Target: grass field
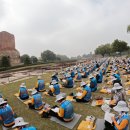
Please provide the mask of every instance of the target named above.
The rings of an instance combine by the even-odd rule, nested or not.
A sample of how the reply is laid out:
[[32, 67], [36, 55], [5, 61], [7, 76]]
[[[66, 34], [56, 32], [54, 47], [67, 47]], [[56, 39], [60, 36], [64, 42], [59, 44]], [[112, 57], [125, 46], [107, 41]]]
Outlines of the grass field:
[[[50, 121], [50, 119], [39, 118], [41, 117], [36, 113], [33, 111], [28, 109], [27, 106], [20, 102], [14, 95], [14, 94], [18, 92], [20, 83], [23, 82], [23, 81], [18, 81], [20, 82], [13, 83], [6, 85], [0, 86], [0, 92], [3, 94], [4, 98], [8, 99], [8, 103], [11, 105], [14, 110], [15, 113], [19, 116], [23, 117], [25, 121], [30, 122], [30, 124], [36, 126], [38, 130], [66, 130], [68, 129], [59, 125], [54, 122]], [[86, 104], [73, 102], [75, 113], [81, 114], [82, 116], [80, 120], [80, 121], [86, 118], [86, 116], [91, 115], [92, 115], [98, 118], [103, 118], [104, 114], [100, 107], [92, 107], [91, 104]], [[25, 81], [28, 89], [33, 88], [37, 80], [37, 77], [33, 77], [35, 78], [24, 80], [24, 83]], [[55, 105], [55, 97], [45, 96], [43, 96], [43, 101], [50, 104], [51, 106]], [[99, 93], [99, 90], [101, 87], [107, 84], [103, 83], [102, 84], [98, 84], [99, 89], [98, 89], [98, 91], [92, 94], [93, 96], [94, 97], [98, 95], [98, 96], [100, 95], [104, 97], [110, 97], [110, 95], [102, 94]], [[43, 75], [43, 79], [44, 79], [46, 83], [48, 83], [50, 82], [50, 78], [52, 73], [48, 73]], [[74, 89], [68, 89], [64, 88], [60, 90], [68, 94], [74, 91], [75, 91], [75, 87]], [[80, 122], [74, 127], [74, 130], [76, 130]], [[76, 83], [76, 87], [80, 86], [79, 85], [79, 83]], [[87, 81], [87, 79], [84, 79], [84, 81]]]

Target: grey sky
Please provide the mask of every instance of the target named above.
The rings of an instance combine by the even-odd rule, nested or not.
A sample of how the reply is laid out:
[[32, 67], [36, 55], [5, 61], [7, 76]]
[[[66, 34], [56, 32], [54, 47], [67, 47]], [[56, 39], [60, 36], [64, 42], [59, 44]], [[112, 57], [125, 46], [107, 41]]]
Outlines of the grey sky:
[[31, 55], [40, 56], [41, 52], [47, 49], [51, 50], [58, 54], [64, 54], [68, 56], [75, 56], [89, 53], [95, 49], [98, 45], [107, 43], [111, 43], [114, 39], [118, 39], [123, 40], [130, 43], [130, 34], [126, 34], [127, 27], [130, 23], [130, 16], [129, 18], [130, 10], [130, 0], [0, 0], [0, 31], [7, 31], [15, 35], [16, 43], [16, 48], [20, 51], [21, 55], [25, 53]]

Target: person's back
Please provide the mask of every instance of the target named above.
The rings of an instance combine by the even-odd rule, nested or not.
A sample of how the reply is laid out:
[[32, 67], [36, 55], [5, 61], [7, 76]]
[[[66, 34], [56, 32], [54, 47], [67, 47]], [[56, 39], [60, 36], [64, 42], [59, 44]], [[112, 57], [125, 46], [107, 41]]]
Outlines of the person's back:
[[88, 101], [91, 99], [91, 88], [90, 87], [86, 85], [87, 86], [83, 89], [87, 91], [87, 93], [84, 98], [87, 102]]
[[78, 72], [77, 79], [77, 80], [81, 80], [82, 78], [82, 76], [80, 72]]
[[114, 74], [114, 77], [118, 79], [116, 80], [120, 80], [120, 75], [118, 74]]
[[27, 89], [24, 87], [20, 87], [19, 97], [24, 100], [24, 99], [28, 99], [29, 97], [29, 95]]
[[68, 88], [72, 88], [74, 84], [74, 82], [72, 77], [68, 77], [67, 80], [67, 86]]
[[105, 67], [101, 70], [103, 71], [103, 75], [107, 74], [106, 73], [106, 67]]
[[85, 73], [85, 77], [87, 78], [89, 74], [86, 70]]
[[64, 109], [64, 117], [63, 118], [67, 120], [68, 119], [73, 119], [74, 114], [74, 110], [73, 106], [71, 102], [67, 100], [66, 100], [62, 103], [61, 104], [61, 108]]
[[0, 118], [1, 118], [3, 123], [5, 127], [12, 126], [14, 123], [14, 114], [11, 107], [7, 104], [8, 105], [6, 105], [1, 108], [0, 109]]
[[75, 76], [75, 75], [74, 71], [71, 71], [71, 77], [74, 78]]
[[43, 91], [45, 87], [44, 82], [44, 80], [40, 79], [39, 78], [38, 83], [37, 91]]
[[97, 82], [98, 83], [102, 83], [102, 78], [103, 78], [101, 74], [100, 73], [96, 76]]
[[52, 80], [56, 80], [58, 83], [59, 80], [57, 76], [55, 74], [53, 77], [52, 75]]
[[60, 94], [60, 86], [61, 85], [57, 84], [52, 85], [54, 86], [54, 94], [56, 95]]
[[96, 78], [93, 77], [91, 80], [90, 85], [91, 91], [93, 92], [97, 90], [97, 83]]
[[41, 109], [43, 106], [42, 99], [40, 94], [35, 94], [37, 95], [33, 95], [34, 103], [35, 110], [36, 109]]
[[103, 77], [103, 73], [101, 69], [99, 72], [101, 76], [102, 77]]

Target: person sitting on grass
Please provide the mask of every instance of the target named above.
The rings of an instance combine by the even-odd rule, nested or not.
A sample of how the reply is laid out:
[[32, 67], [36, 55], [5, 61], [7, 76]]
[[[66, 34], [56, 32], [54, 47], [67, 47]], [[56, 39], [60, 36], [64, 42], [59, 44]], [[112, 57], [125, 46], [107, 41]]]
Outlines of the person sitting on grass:
[[38, 76], [38, 81], [37, 81], [35, 89], [39, 92], [41, 92], [45, 91], [45, 83], [43, 79], [42, 80], [41, 76]]
[[95, 75], [97, 82], [98, 83], [102, 83], [102, 79], [103, 79], [102, 75], [98, 72], [96, 72]]
[[118, 73], [115, 73], [111, 75], [115, 77], [115, 80], [113, 80], [113, 85], [116, 83], [120, 83], [118, 84], [122, 85], [121, 82], [120, 75]]
[[74, 70], [71, 68], [70, 73], [72, 78], [76, 77], [75, 76]]
[[125, 94], [123, 90], [123, 88], [119, 83], [115, 83], [113, 88], [112, 89], [111, 93], [112, 91], [112, 95], [110, 103], [110, 107], [112, 107], [116, 106], [118, 102], [122, 100], [123, 101], [125, 101]]
[[114, 128], [117, 130], [127, 130], [128, 128], [129, 123], [130, 119], [128, 112], [129, 112], [129, 109], [126, 102], [122, 101], [119, 101], [117, 105], [117, 107], [116, 105], [113, 109], [119, 113], [118, 117], [112, 117], [113, 125], [114, 123]]
[[69, 88], [73, 88], [74, 84], [74, 80], [73, 79], [69, 73], [67, 73], [66, 76], [66, 78], [62, 80], [63, 84], [63, 87]]
[[20, 99], [25, 100], [29, 98], [29, 94], [26, 88], [25, 83], [23, 83], [20, 85], [19, 94]]
[[77, 102], [89, 102], [91, 98], [91, 88], [88, 86], [87, 86], [85, 82], [81, 82], [81, 87], [83, 87], [83, 91], [81, 95], [82, 96], [76, 96], [75, 98]]
[[15, 117], [14, 119], [14, 113], [12, 109], [7, 103], [7, 101], [6, 101], [2, 98], [0, 98], [0, 121], [2, 121], [3, 127], [2, 125], [3, 129], [3, 130], [9, 128], [13, 126], [15, 122], [14, 121]]
[[57, 111], [52, 110], [57, 108], [57, 106], [53, 107], [49, 112], [50, 116], [52, 116], [56, 117], [60, 120], [65, 122], [69, 122], [73, 120], [74, 116], [74, 108], [71, 102], [72, 101], [65, 100], [66, 96], [64, 95], [57, 95], [56, 98], [56, 102], [60, 103], [60, 106], [58, 108], [60, 109]]
[[88, 70], [83, 69], [82, 72], [81, 76], [82, 74], [82, 78], [87, 78], [89, 74], [87, 71]]
[[80, 72], [76, 72], [75, 75], [74, 80], [78, 82], [79, 81], [81, 81], [82, 77], [82, 76]]
[[60, 94], [60, 84], [57, 84], [59, 83], [55, 80], [52, 80], [52, 82], [50, 86], [49, 85], [50, 89], [48, 92], [49, 95], [51, 96], [55, 96], [59, 94]]
[[89, 76], [90, 82], [90, 87], [92, 92], [95, 92], [97, 89], [97, 82], [96, 78], [92, 75]]
[[51, 76], [52, 81], [55, 80], [58, 82], [59, 82], [59, 80], [57, 76], [58, 76], [58, 73], [56, 73], [52, 74], [52, 78]]
[[41, 95], [35, 90], [33, 90], [32, 93], [32, 98], [30, 102], [29, 101], [28, 105], [30, 109], [41, 110], [42, 109], [44, 105], [43, 104]]
[[19, 117], [15, 119], [15, 125], [11, 128], [15, 128], [15, 130], [38, 130], [33, 126], [28, 126], [29, 123], [24, 121], [25, 120], [21, 117]]
[[111, 125], [109, 122], [105, 121], [105, 126], [104, 130], [128, 130], [129, 122], [130, 118], [128, 113], [129, 111], [129, 109], [126, 102], [124, 101], [119, 101], [117, 105], [113, 108], [118, 114], [117, 116], [111, 118], [113, 123]]
[[103, 75], [107, 74], [106, 73], [106, 67], [103, 67], [102, 70]]

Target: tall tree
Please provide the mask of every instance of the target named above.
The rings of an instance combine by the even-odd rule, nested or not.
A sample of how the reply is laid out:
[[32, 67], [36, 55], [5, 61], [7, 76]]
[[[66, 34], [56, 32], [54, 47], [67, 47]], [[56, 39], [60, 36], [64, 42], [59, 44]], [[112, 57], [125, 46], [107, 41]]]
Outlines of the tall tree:
[[128, 47], [128, 43], [127, 43], [124, 41], [123, 41], [116, 39], [112, 44], [112, 48], [113, 52], [119, 52], [120, 54], [120, 56], [123, 51], [127, 51], [129, 48]]
[[10, 60], [9, 56], [3, 56], [1, 60], [1, 67], [10, 67], [11, 66], [10, 61]]
[[105, 53], [110, 56], [110, 55], [112, 52], [112, 48], [111, 44], [107, 43], [109, 44], [106, 44], [104, 45]]
[[96, 48], [95, 53], [96, 54], [100, 54], [104, 57], [105, 54], [110, 55], [111, 53], [112, 48], [111, 50], [111, 44], [104, 44], [106, 45], [101, 45]]
[[56, 59], [56, 54], [53, 52], [49, 50], [44, 51], [42, 54], [41, 52], [41, 57], [43, 61], [44, 62], [48, 62], [57, 60]]
[[23, 65], [27, 65], [31, 64], [31, 60], [29, 55], [25, 54], [21, 56], [21, 62], [25, 64]]
[[30, 59], [32, 64], [36, 64], [38, 61], [37, 57], [33, 56], [32, 55]]

